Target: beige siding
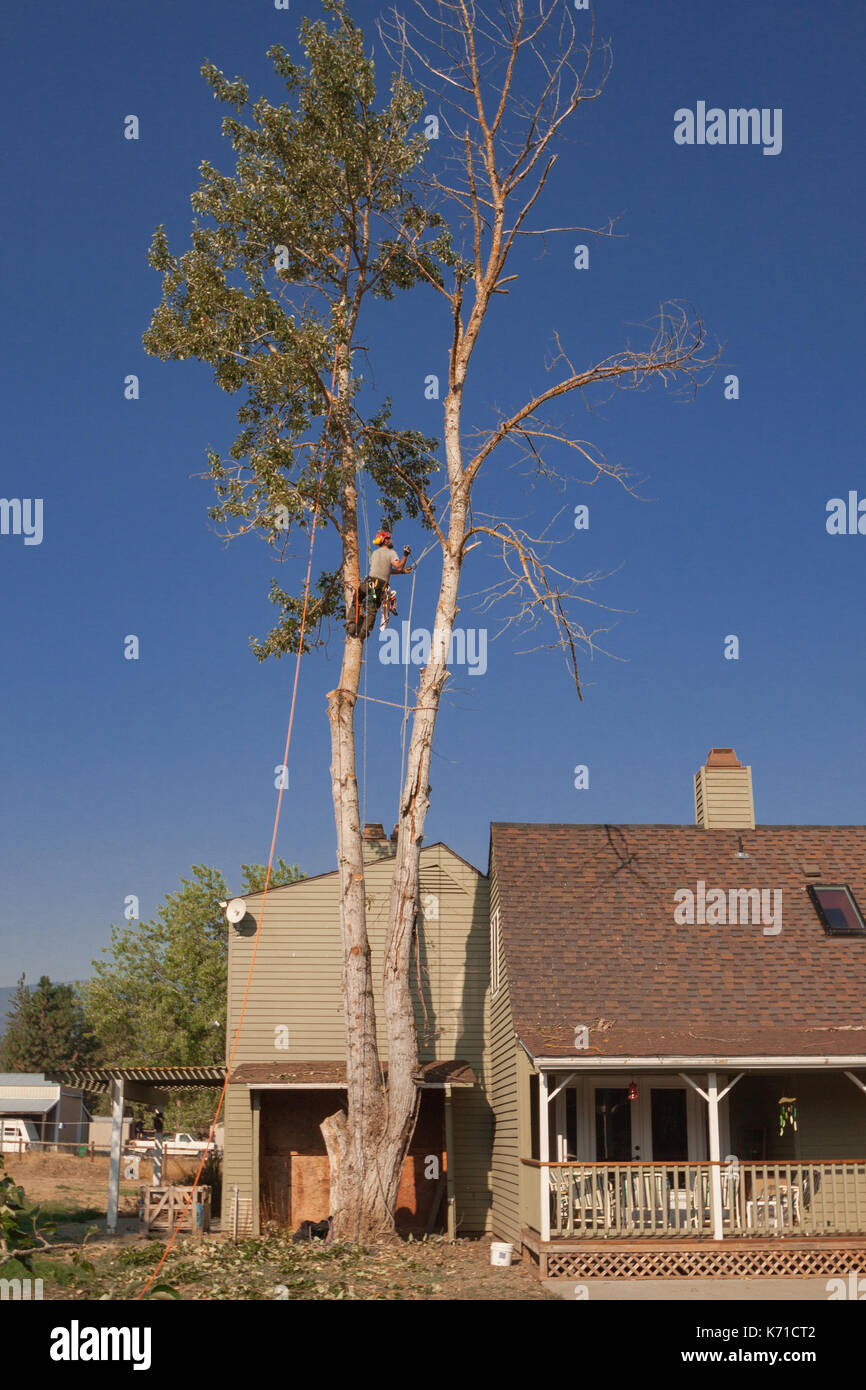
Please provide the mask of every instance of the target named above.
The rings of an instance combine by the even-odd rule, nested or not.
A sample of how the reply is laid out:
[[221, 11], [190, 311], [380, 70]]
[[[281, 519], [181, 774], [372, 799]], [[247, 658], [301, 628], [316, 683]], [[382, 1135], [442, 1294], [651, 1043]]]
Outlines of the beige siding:
[[[517, 1074], [516, 1081], [518, 1101], [519, 1135], [519, 1151], [522, 1158], [532, 1157], [532, 1143], [530, 1077], [535, 1074], [536, 1069], [522, 1048], [517, 1052]], [[519, 1167], [520, 1202], [520, 1218], [522, 1227], [528, 1226], [540, 1231], [540, 1170], [521, 1163]]]
[[751, 768], [747, 766], [737, 768], [703, 767], [695, 774], [695, 803], [697, 824], [707, 829], [726, 828], [755, 829], [755, 823]]
[[[764, 1135], [768, 1162], [779, 1161], [792, 1156], [806, 1160], [859, 1159], [866, 1157], [866, 1096], [844, 1074], [786, 1074], [743, 1078], [731, 1094], [731, 1141], [747, 1161], [751, 1156], [746, 1147]], [[787, 1127], [783, 1136], [779, 1134], [778, 1101], [781, 1096], [796, 1097], [798, 1109], [798, 1128], [796, 1132]]]
[[241, 1235], [253, 1234], [252, 1194], [253, 1190], [252, 1121], [251, 1095], [246, 1086], [229, 1086], [226, 1090], [224, 1113], [225, 1138], [222, 1209], [222, 1229], [230, 1234], [233, 1230], [235, 1194], [234, 1189], [237, 1185], [238, 1219], [238, 1230]]
[[[518, 1058], [512, 1018], [507, 967], [502, 946], [502, 937], [500, 931], [498, 958], [500, 987], [490, 1006], [490, 1091], [495, 1120], [495, 1131], [492, 1162], [493, 1217], [492, 1230], [497, 1237], [519, 1244], [520, 1230], [518, 1090], [517, 1079]], [[494, 864], [491, 861], [490, 896], [491, 919], [499, 912], [499, 897]]]
[[[454, 1167], [456, 1207], [463, 1230], [481, 1231], [488, 1227], [491, 1202], [489, 1176], [493, 1115], [485, 1094], [488, 1034], [489, 922], [487, 880], [442, 845], [422, 849], [418, 946], [414, 975], [420, 1060], [462, 1058], [473, 1067], [479, 1083], [472, 1091], [454, 1090]], [[345, 1057], [341, 972], [338, 882], [336, 872], [270, 891], [268, 897], [235, 1063], [331, 1061]], [[366, 863], [367, 923], [373, 959], [374, 992], [378, 1019], [383, 1019], [381, 979], [393, 861], [390, 857]], [[247, 1200], [252, 1197], [251, 1126], [247, 1088], [229, 1086], [227, 1096], [243, 1091], [227, 1110], [226, 1157], [227, 1184], [237, 1182]], [[228, 1048], [232, 1047], [253, 954], [254, 938], [229, 929]], [[257, 920], [262, 896], [250, 895], [249, 912]], [[280, 1030], [287, 1030], [289, 1047], [279, 1049]], [[387, 1039], [380, 1023], [382, 1057], [387, 1058]]]

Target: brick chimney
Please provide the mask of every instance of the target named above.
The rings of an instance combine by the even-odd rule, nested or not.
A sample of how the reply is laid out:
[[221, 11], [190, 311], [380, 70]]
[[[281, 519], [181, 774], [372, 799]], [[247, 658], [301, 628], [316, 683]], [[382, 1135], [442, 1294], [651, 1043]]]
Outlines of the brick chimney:
[[741, 765], [732, 748], [714, 748], [709, 752], [705, 765], [698, 770], [694, 780], [696, 824], [705, 829], [755, 829], [755, 822], [751, 767]]
[[385, 857], [392, 857], [396, 851], [396, 844], [386, 836], [384, 826], [380, 823], [366, 823], [363, 828], [363, 851], [365, 863]]

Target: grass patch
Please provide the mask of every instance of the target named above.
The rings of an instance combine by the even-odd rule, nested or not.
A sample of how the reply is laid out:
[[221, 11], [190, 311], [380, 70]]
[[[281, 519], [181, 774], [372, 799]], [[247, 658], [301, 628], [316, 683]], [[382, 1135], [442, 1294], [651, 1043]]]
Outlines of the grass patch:
[[[49, 1223], [58, 1225], [62, 1224], [75, 1223], [105, 1218], [105, 1210], [89, 1205], [80, 1205], [68, 1199], [50, 1200], [38, 1204], [37, 1229]], [[29, 1211], [37, 1211], [36, 1206]]]

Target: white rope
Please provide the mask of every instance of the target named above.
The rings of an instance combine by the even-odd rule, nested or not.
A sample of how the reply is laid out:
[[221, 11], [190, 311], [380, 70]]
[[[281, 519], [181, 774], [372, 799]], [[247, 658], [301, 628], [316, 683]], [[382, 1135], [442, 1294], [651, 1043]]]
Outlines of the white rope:
[[[366, 823], [367, 777], [367, 687], [367, 672], [366, 641], [362, 643], [361, 656], [364, 674], [364, 712], [362, 738], [362, 786], [361, 819], [362, 825]], [[370, 551], [370, 535], [365, 490], [361, 477], [361, 470], [359, 466], [356, 470], [356, 484], [361, 503], [361, 508], [364, 528], [366, 551]], [[366, 623], [366, 595], [364, 617]]]
[[[403, 788], [406, 736], [408, 721], [408, 692], [409, 654], [407, 650], [406, 656], [404, 690], [403, 716], [401, 738], [401, 757], [400, 780], [398, 796], [398, 823]], [[422, 552], [412, 569], [412, 583], [410, 595], [409, 621], [409, 630], [408, 639], [411, 644], [412, 628], [412, 616], [414, 601], [415, 581], [419, 565], [434, 546], [436, 542], [432, 543]]]
[[[401, 737], [401, 754], [400, 777], [398, 792], [397, 817], [399, 823], [404, 773], [406, 736], [408, 721], [408, 691], [409, 653], [407, 649], [405, 667], [404, 698]], [[415, 582], [418, 568], [417, 564], [413, 567], [408, 621], [409, 627], [408, 640], [411, 644], [412, 626], [412, 617], [414, 602]]]

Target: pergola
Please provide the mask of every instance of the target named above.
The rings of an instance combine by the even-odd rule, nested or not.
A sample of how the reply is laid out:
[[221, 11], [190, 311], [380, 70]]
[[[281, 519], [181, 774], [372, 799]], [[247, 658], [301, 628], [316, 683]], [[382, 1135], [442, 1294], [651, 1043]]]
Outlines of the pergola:
[[110, 1156], [107, 1222], [108, 1232], [117, 1232], [120, 1168], [122, 1144], [122, 1128], [124, 1104], [127, 1100], [160, 1108], [168, 1096], [200, 1090], [222, 1088], [226, 1075], [225, 1065], [179, 1067], [117, 1067], [72, 1069], [58, 1072], [53, 1079], [95, 1094], [110, 1094], [112, 1099], [112, 1130]]

